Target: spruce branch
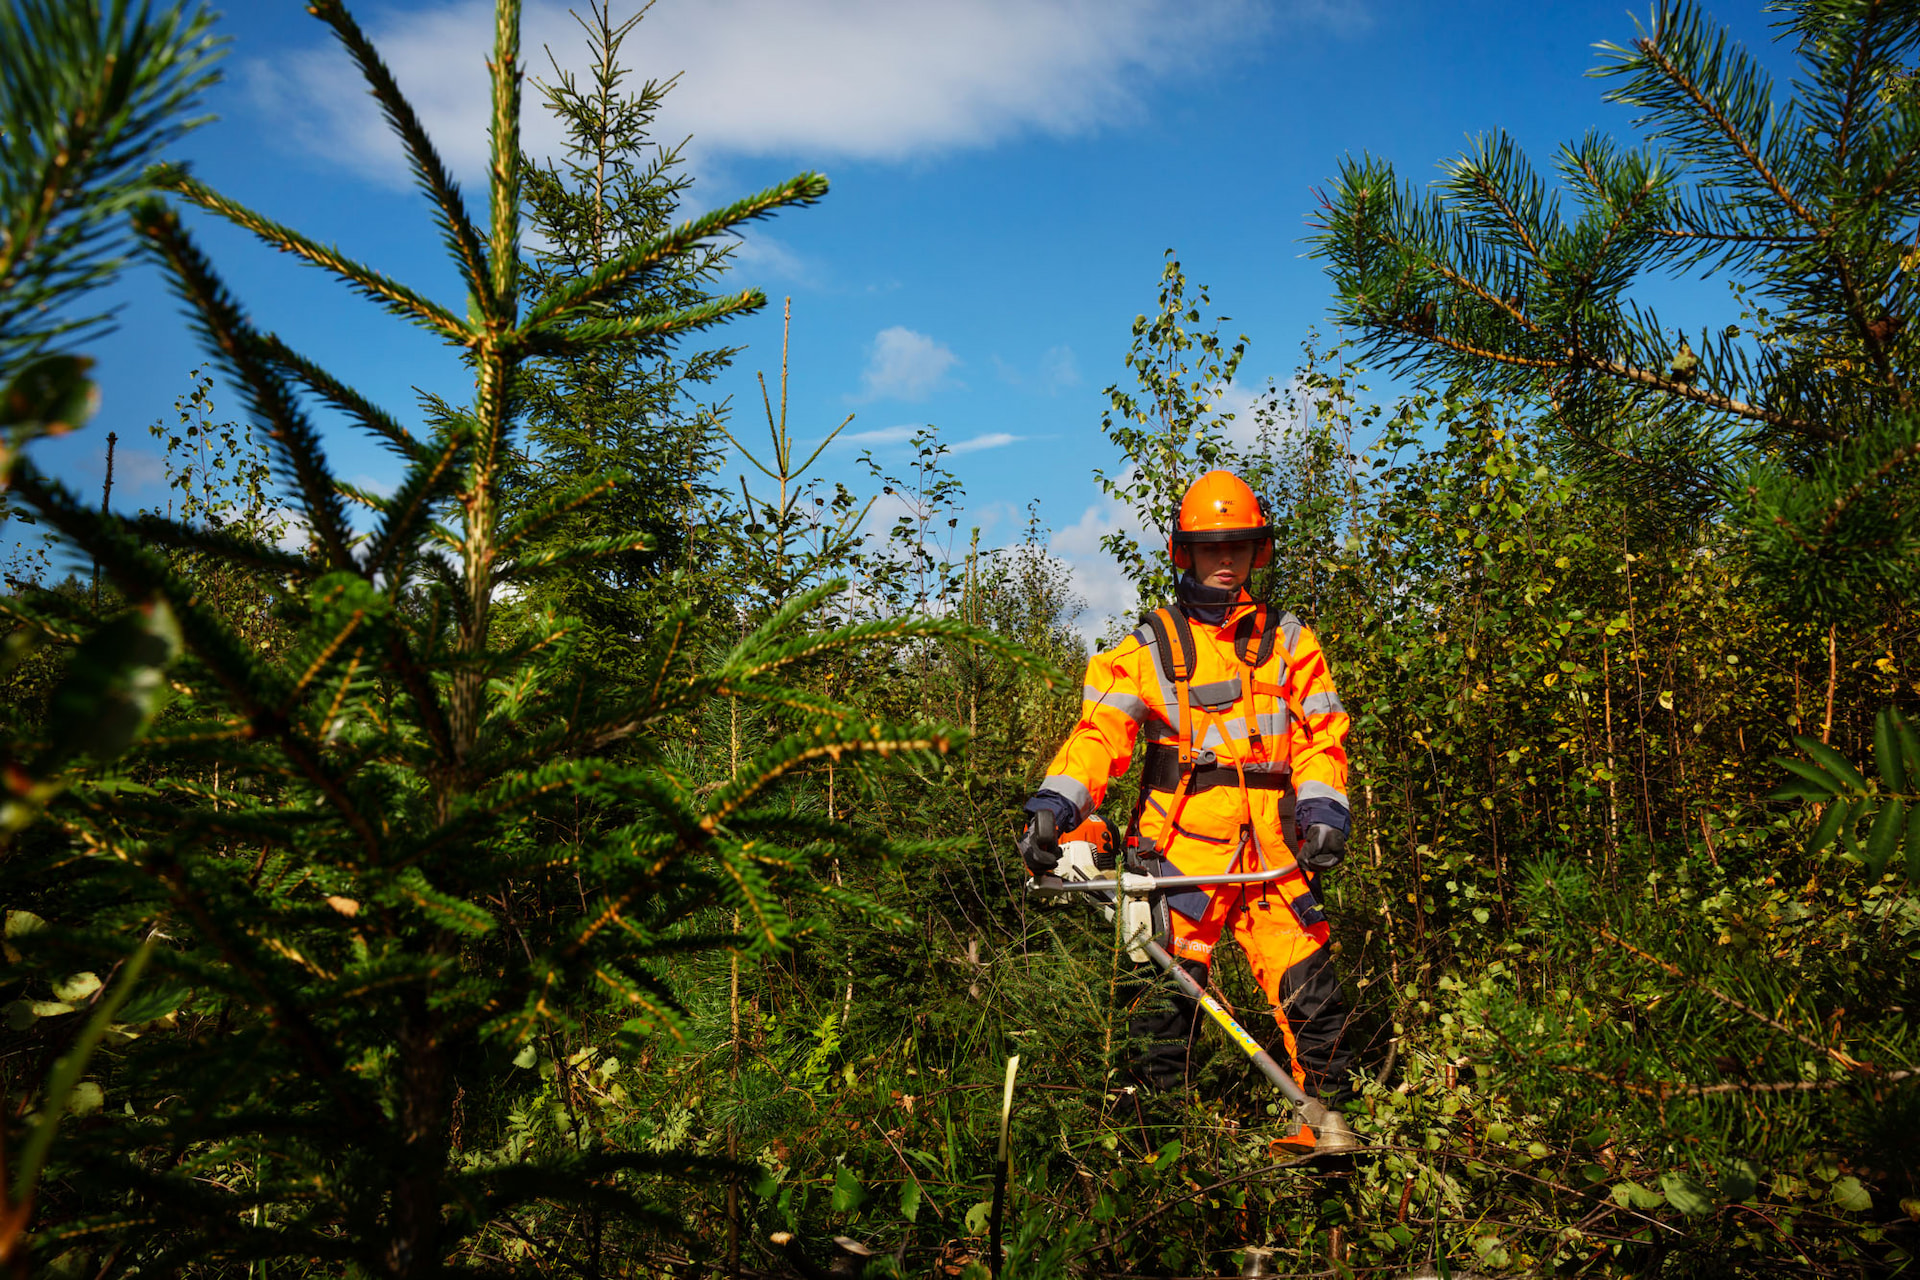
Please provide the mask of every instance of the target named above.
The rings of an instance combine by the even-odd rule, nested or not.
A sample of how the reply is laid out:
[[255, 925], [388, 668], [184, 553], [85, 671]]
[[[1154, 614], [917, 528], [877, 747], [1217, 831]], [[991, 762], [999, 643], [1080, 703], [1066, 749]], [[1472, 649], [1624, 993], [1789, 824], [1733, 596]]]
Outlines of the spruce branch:
[[287, 757], [290, 765], [320, 791], [370, 854], [377, 857], [381, 842], [375, 825], [361, 812], [345, 782], [328, 766], [318, 745], [307, 740], [278, 708], [285, 703], [283, 682], [203, 603], [195, 586], [178, 578], [158, 557], [131, 537], [120, 522], [83, 504], [58, 482], [43, 478], [29, 462], [21, 461], [13, 488], [54, 527], [90, 553], [132, 599], [157, 593], [165, 597], [177, 617], [185, 645], [204, 661], [237, 709], [247, 717], [254, 737], [273, 742]]
[[693, 306], [649, 315], [588, 320], [564, 327], [552, 323], [525, 332], [525, 355], [544, 358], [576, 357], [610, 344], [668, 337], [710, 326], [736, 316], [752, 313], [766, 306], [766, 295], [758, 289], [749, 289], [732, 296], [712, 299]]
[[561, 486], [538, 501], [515, 514], [502, 531], [499, 542], [503, 554], [509, 552], [514, 546], [537, 536], [562, 517], [583, 509], [631, 479], [626, 473], [617, 471], [592, 475]]
[[228, 199], [174, 167], [154, 174], [154, 185], [172, 193], [253, 233], [266, 244], [331, 272], [367, 298], [381, 305], [390, 312], [439, 334], [451, 344], [470, 347], [474, 339], [468, 328], [452, 314], [405, 286], [347, 258], [337, 250], [323, 245]]
[[496, 324], [514, 324], [520, 311], [518, 291], [522, 155], [520, 145], [520, 107], [524, 71], [519, 51], [521, 0], [499, 0], [495, 7], [495, 35], [493, 55], [490, 62], [492, 97], [490, 180], [491, 289], [483, 297], [483, 313]]
[[689, 251], [743, 223], [763, 218], [787, 207], [801, 207], [818, 202], [828, 191], [828, 182], [822, 174], [806, 173], [682, 224], [668, 234], [642, 244], [610, 260], [582, 278], [552, 292], [530, 309], [523, 323], [529, 331], [567, 318], [574, 312], [596, 308], [627, 288], [636, 277], [667, 262], [684, 257]]
[[[310, 685], [321, 675], [366, 619], [368, 614], [363, 607], [351, 611], [333, 635], [324, 641], [288, 691], [279, 711], [282, 716], [290, 716]], [[333, 708], [323, 720], [330, 723], [338, 711], [339, 701], [336, 697]]]
[[311, 360], [295, 352], [273, 333], [257, 334], [260, 357], [282, 373], [302, 383], [328, 403], [358, 423], [407, 460], [417, 462], [424, 454], [425, 446], [394, 418]]
[[801, 766], [819, 760], [867, 755], [890, 756], [912, 753], [945, 754], [965, 736], [960, 730], [938, 725], [915, 725], [896, 730], [880, 723], [863, 726], [821, 726], [807, 732], [792, 734], [743, 764], [709, 799], [697, 825], [710, 835], [718, 832], [734, 813], [775, 782]]
[[496, 566], [493, 577], [496, 583], [524, 580], [551, 570], [649, 550], [652, 545], [651, 536], [627, 534], [574, 540], [564, 547], [553, 547], [519, 557]]
[[301, 494], [303, 513], [332, 570], [352, 568], [351, 533], [318, 435], [283, 380], [261, 357], [255, 331], [173, 211], [151, 198], [135, 208], [135, 228], [166, 264], [174, 289], [194, 310], [197, 325], [219, 353], [223, 364], [245, 390], [251, 407], [267, 425], [281, 460]]
[[18, 0], [0, 9], [0, 384], [54, 343], [98, 335], [110, 321], [108, 313], [75, 313], [72, 303], [110, 280], [121, 264], [119, 219], [146, 191], [145, 166], [207, 118], [188, 115], [213, 82], [225, 40], [212, 34], [213, 13], [202, 5], [176, 2], [157, 11], [118, 0], [107, 10], [64, 0]]
[[413, 109], [394, 81], [392, 74], [341, 0], [313, 0], [308, 11], [330, 25], [360, 70], [392, 131], [398, 136], [406, 152], [418, 186], [432, 199], [445, 247], [460, 266], [468, 288], [478, 297], [491, 301], [492, 280], [485, 251], [470, 218], [458, 186], [446, 168]]
[[383, 519], [370, 541], [364, 559], [367, 576], [385, 575], [392, 591], [399, 592], [408, 562], [416, 555], [418, 539], [433, 507], [448, 498], [458, 475], [457, 466], [469, 441], [463, 423], [456, 421], [443, 426], [432, 446], [423, 446], [398, 490], [381, 504]]
[[222, 561], [300, 580], [310, 579], [317, 573], [316, 566], [306, 557], [288, 552], [236, 530], [186, 524], [149, 512], [132, 517], [129, 524], [140, 539], [153, 544], [197, 552]]

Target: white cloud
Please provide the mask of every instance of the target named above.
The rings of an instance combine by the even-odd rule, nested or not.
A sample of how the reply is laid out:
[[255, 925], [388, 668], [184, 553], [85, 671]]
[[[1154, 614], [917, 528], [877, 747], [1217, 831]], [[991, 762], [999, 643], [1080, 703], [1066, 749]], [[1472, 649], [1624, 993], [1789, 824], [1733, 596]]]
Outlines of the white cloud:
[[279, 536], [273, 539], [275, 545], [281, 550], [290, 554], [302, 554], [311, 540], [311, 530], [301, 509], [290, 506], [277, 506], [264, 513], [264, 522], [269, 529], [279, 525]]
[[884, 398], [919, 400], [943, 386], [947, 372], [959, 361], [949, 348], [926, 335], [901, 326], [893, 326], [879, 332], [874, 339], [867, 366], [862, 375], [862, 401]]
[[1087, 603], [1076, 622], [1077, 631], [1091, 641], [1108, 632], [1116, 622], [1131, 621], [1137, 606], [1136, 592], [1115, 561], [1099, 544], [1103, 537], [1119, 531], [1131, 532], [1136, 539], [1147, 540], [1133, 511], [1104, 494], [1086, 508], [1074, 524], [1053, 532], [1048, 550], [1068, 568], [1073, 591]]
[[844, 432], [834, 437], [832, 447], [836, 449], [847, 448], [871, 448], [906, 443], [922, 427], [915, 424], [906, 424], [858, 432]]
[[949, 446], [949, 452], [956, 455], [1003, 447], [1021, 441], [1024, 437], [1002, 432], [987, 433], [954, 443]]
[[[698, 155], [787, 155], [813, 163], [835, 158], [896, 161], [986, 145], [1028, 132], [1070, 137], [1139, 115], [1143, 89], [1178, 76], [1208, 73], [1240, 56], [1278, 18], [1288, 26], [1352, 27], [1365, 6], [1316, 0], [757, 0], [676, 0], [653, 9], [622, 52], [640, 77], [684, 73], [668, 99], [656, 136], [674, 140], [692, 134]], [[488, 88], [484, 64], [491, 46], [493, 0], [434, 0], [406, 9], [392, 8], [369, 23], [370, 33], [448, 162], [471, 179], [483, 173], [487, 150]], [[402, 155], [357, 73], [336, 45], [315, 45], [245, 64], [243, 74], [274, 133], [363, 173], [394, 184], [406, 182]], [[581, 59], [582, 39], [565, 0], [534, 0], [526, 6], [521, 43], [531, 78], [552, 79], [548, 47], [567, 65]], [[528, 84], [525, 144], [534, 155], [553, 155], [560, 133]], [[615, 4], [617, 18], [633, 11], [629, 1]]]
[[369, 473], [359, 473], [350, 477], [348, 482], [356, 488], [380, 497], [390, 497], [398, 490], [399, 480], [397, 474], [377, 475]]
[[998, 378], [1010, 385], [1023, 388], [1032, 388], [1050, 396], [1079, 385], [1081, 378], [1075, 353], [1069, 345], [1055, 345], [1042, 354], [1032, 374], [996, 355], [991, 358]]
[[1060, 345], [1051, 348], [1043, 354], [1040, 366], [1042, 384], [1049, 390], [1061, 390], [1079, 385], [1080, 377], [1075, 354], [1070, 346]]
[[[168, 491], [170, 478], [166, 459], [159, 451], [136, 447], [116, 449], [114, 464], [115, 489], [133, 493]], [[86, 471], [104, 470], [102, 466], [87, 466]]]
[[[906, 444], [916, 433], [929, 429], [923, 424], [904, 424], [858, 432], [844, 433], [834, 438], [832, 449], [853, 448], [871, 449]], [[949, 454], [956, 455], [999, 448], [1022, 441], [1025, 437], [1003, 432], [990, 432], [947, 444]]]
[[750, 268], [758, 275], [799, 283], [811, 283], [817, 274], [813, 263], [762, 230], [750, 229], [732, 245], [731, 261], [735, 266]]

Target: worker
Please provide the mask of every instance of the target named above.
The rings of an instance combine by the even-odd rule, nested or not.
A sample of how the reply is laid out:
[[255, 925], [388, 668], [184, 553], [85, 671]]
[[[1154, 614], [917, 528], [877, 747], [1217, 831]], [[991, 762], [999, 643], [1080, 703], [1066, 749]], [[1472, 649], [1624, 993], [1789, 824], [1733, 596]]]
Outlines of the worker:
[[[1335, 690], [1325, 655], [1311, 629], [1249, 596], [1251, 572], [1271, 561], [1274, 534], [1252, 489], [1231, 472], [1215, 470], [1192, 482], [1180, 505], [1168, 549], [1180, 576], [1174, 605], [1148, 615], [1138, 631], [1089, 661], [1078, 723], [1054, 757], [1038, 792], [1028, 802], [1019, 852], [1035, 875], [1052, 872], [1060, 855], [1036, 834], [1032, 817], [1045, 811], [1062, 838], [1093, 817], [1111, 780], [1129, 769], [1137, 736], [1146, 732], [1142, 785], [1124, 844], [1137, 869], [1156, 875], [1211, 875], [1292, 868], [1273, 883], [1168, 891], [1171, 952], [1203, 988], [1214, 949], [1228, 929], [1241, 947], [1277, 1021], [1296, 1082], [1334, 1107], [1351, 1097], [1351, 1053], [1344, 1036], [1348, 1010], [1328, 952], [1329, 927], [1314, 882], [1342, 862], [1350, 826], [1344, 744], [1351, 722]], [[1170, 1008], [1137, 1000], [1130, 1021], [1133, 1079], [1147, 1090], [1169, 1091], [1185, 1084], [1198, 1005], [1177, 994]]]

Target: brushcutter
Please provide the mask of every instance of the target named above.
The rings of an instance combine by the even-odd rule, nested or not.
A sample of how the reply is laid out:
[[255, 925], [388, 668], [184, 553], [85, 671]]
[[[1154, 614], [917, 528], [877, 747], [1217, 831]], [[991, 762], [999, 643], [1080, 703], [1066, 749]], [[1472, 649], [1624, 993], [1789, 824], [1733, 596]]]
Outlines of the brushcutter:
[[1158, 939], [1166, 936], [1164, 890], [1273, 883], [1294, 870], [1292, 863], [1270, 870], [1210, 875], [1150, 875], [1119, 867], [1110, 850], [1084, 840], [1059, 841], [1052, 813], [1035, 814], [1033, 836], [1044, 847], [1058, 847], [1061, 859], [1053, 872], [1034, 875], [1025, 883], [1028, 894], [1041, 901], [1087, 898], [1101, 905], [1104, 917], [1112, 922], [1119, 913], [1121, 943], [1136, 961], [1149, 961], [1172, 979], [1198, 1005], [1291, 1104], [1298, 1120], [1314, 1137], [1314, 1154], [1343, 1153], [1361, 1145], [1338, 1111], [1307, 1095], [1295, 1080], [1212, 994], [1179, 965]]

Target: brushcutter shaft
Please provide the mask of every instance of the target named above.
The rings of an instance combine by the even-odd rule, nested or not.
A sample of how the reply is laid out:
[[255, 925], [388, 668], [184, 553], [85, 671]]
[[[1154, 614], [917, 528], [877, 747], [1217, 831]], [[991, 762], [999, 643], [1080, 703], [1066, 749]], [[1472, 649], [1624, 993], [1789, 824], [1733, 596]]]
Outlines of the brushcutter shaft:
[[[1282, 1068], [1263, 1047], [1165, 948], [1149, 937], [1134, 940], [1150, 961], [1192, 998], [1236, 1045], [1250, 1058], [1255, 1066], [1294, 1106], [1317, 1117], [1321, 1112], [1318, 1102], [1311, 1102], [1289, 1072]], [[1233, 884], [1256, 883], [1277, 879], [1292, 868], [1277, 871], [1219, 877], [1192, 876], [1160, 877], [1121, 873], [1117, 886], [1121, 892], [1145, 894], [1162, 887], [1192, 884]], [[1037, 894], [1082, 892], [1094, 895], [1098, 901], [1117, 906], [1116, 881], [1105, 879], [1065, 882], [1048, 875], [1029, 882], [1029, 890]]]
[[1307, 1107], [1308, 1099], [1291, 1074], [1281, 1067], [1255, 1038], [1157, 942], [1145, 939], [1143, 948], [1153, 963], [1169, 975], [1248, 1056], [1259, 1071], [1296, 1107]]

